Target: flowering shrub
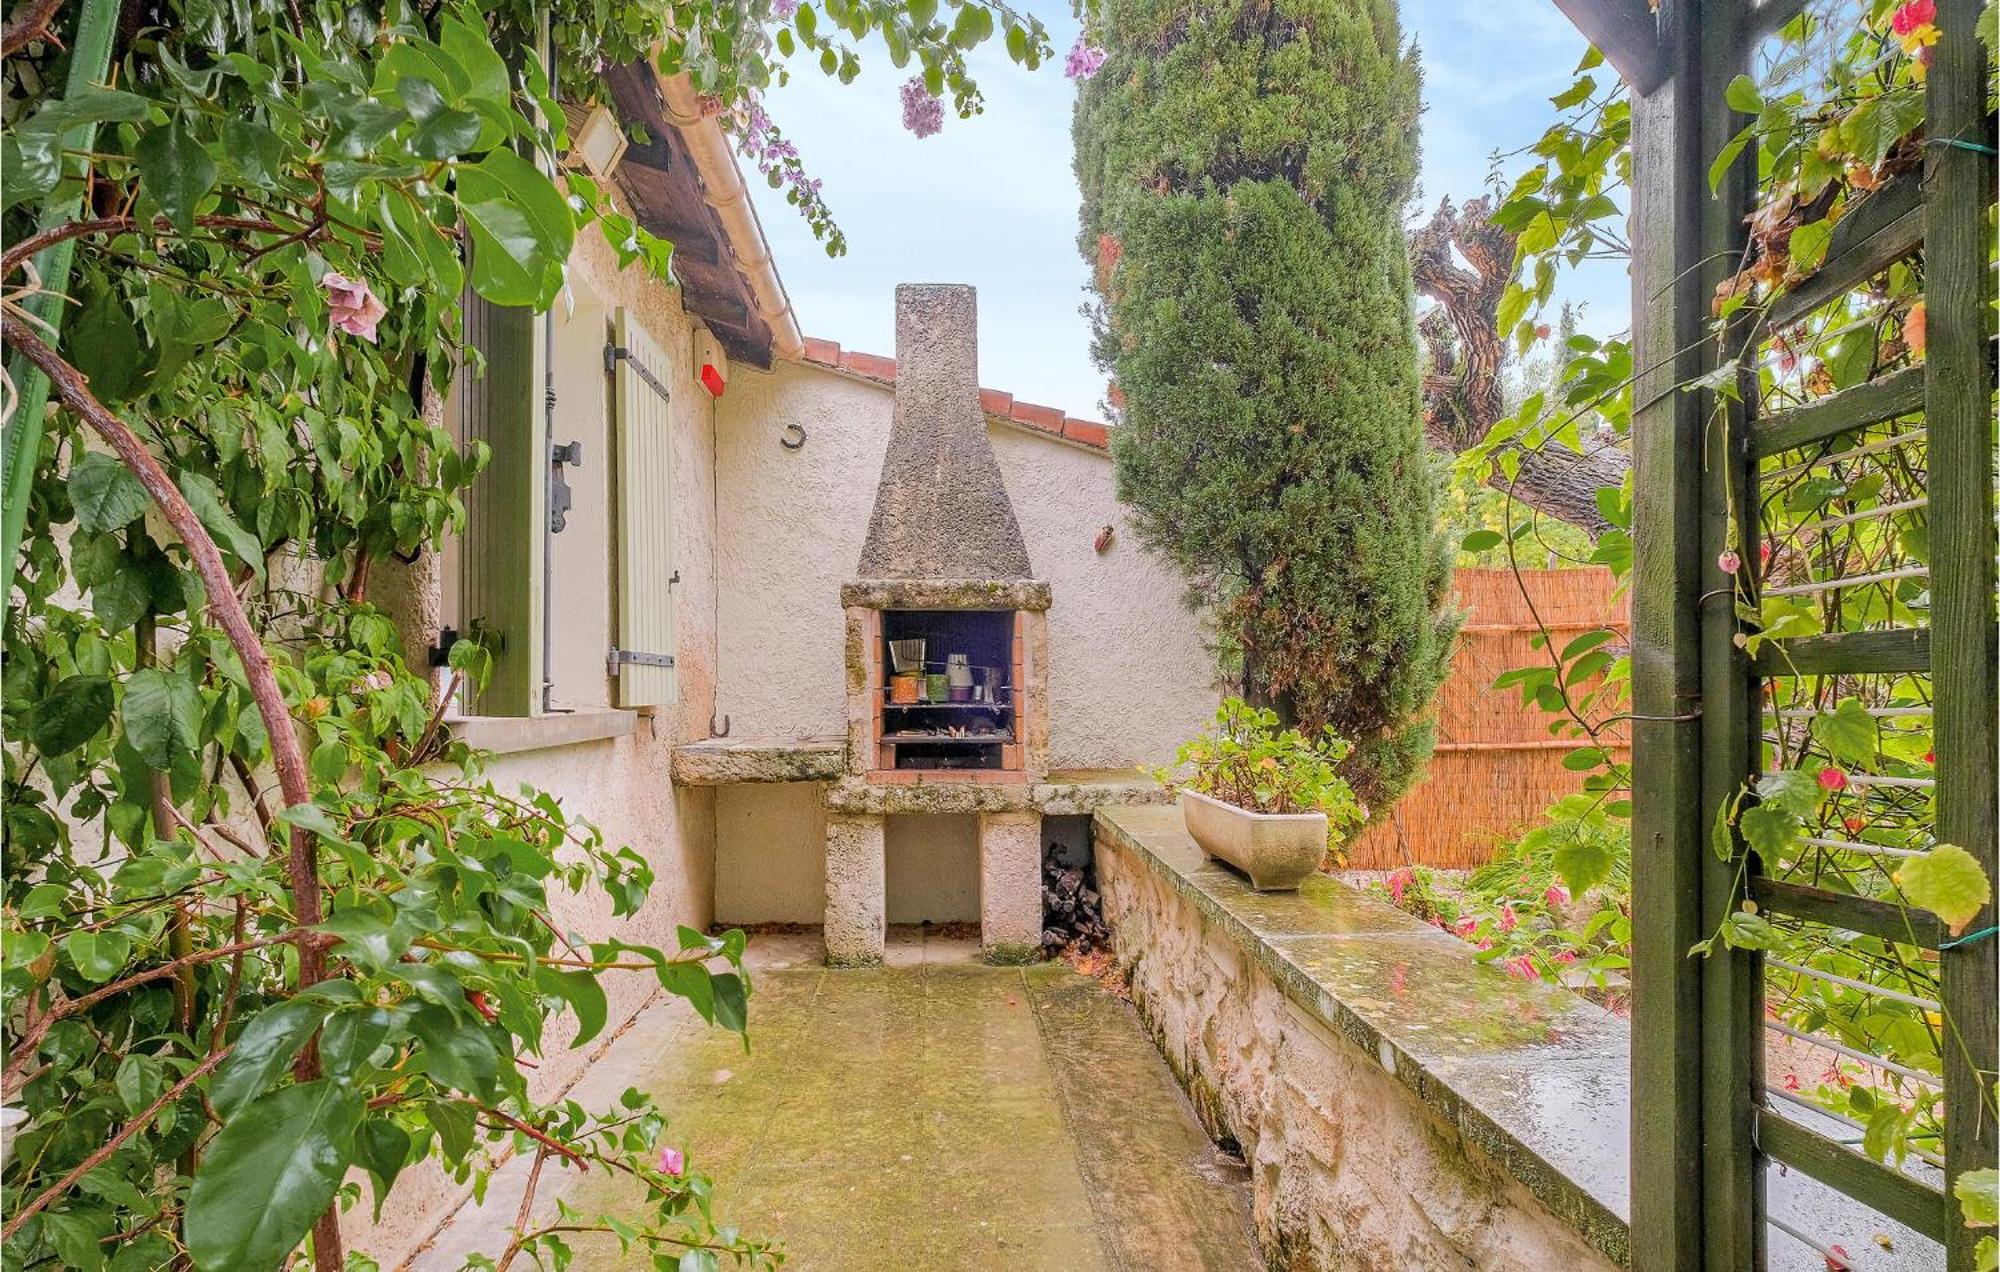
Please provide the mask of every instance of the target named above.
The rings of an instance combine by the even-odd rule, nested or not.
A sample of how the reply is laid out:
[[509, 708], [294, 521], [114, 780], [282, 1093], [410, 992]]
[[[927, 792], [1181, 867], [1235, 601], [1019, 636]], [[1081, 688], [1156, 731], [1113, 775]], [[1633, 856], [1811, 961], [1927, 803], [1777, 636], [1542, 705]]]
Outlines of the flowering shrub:
[[1514, 975], [1576, 986], [1593, 983], [1600, 989], [1630, 965], [1630, 841], [1625, 823], [1610, 817], [1586, 795], [1566, 797], [1548, 810], [1546, 823], [1499, 849], [1491, 863], [1461, 877], [1424, 866], [1403, 867], [1375, 886], [1400, 907], [1477, 946], [1480, 960], [1498, 962]]
[[1244, 809], [1262, 813], [1326, 813], [1333, 838], [1364, 822], [1367, 813], [1337, 769], [1351, 747], [1329, 728], [1318, 738], [1309, 738], [1296, 729], [1282, 727], [1276, 713], [1230, 697], [1219, 706], [1213, 728], [1179, 747], [1174, 765], [1156, 770], [1155, 776], [1168, 787], [1190, 789]]
[[934, 135], [942, 129], [943, 105], [940, 99], [930, 91], [921, 77], [913, 77], [901, 86], [902, 120], [904, 127], [919, 139]]

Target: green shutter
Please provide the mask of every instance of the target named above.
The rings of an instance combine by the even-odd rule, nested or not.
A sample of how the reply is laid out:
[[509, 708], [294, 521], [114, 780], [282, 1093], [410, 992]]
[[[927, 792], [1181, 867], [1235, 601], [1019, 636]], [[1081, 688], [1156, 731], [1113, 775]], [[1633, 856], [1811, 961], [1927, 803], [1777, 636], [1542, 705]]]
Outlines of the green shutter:
[[676, 699], [676, 670], [669, 660], [676, 650], [672, 582], [674, 570], [672, 441], [668, 358], [622, 307], [616, 313], [614, 350], [618, 567], [617, 590], [617, 704], [623, 708], [672, 704]]
[[465, 633], [487, 639], [494, 655], [493, 676], [471, 706], [478, 715], [527, 715], [533, 712], [540, 675], [540, 572], [546, 462], [541, 434], [542, 320], [530, 309], [493, 306], [468, 292], [463, 307], [465, 341], [484, 356], [484, 374], [462, 373], [457, 397], [460, 435], [466, 442], [483, 441], [491, 448], [490, 463], [466, 494], [467, 520], [458, 582]]

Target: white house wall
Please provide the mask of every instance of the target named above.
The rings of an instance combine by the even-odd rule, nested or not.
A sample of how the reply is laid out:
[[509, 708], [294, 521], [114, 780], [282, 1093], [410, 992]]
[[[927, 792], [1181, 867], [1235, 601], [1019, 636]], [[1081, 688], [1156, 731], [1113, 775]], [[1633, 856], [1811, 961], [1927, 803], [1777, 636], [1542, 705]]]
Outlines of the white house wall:
[[[674, 789], [670, 777], [671, 746], [708, 737], [717, 681], [713, 405], [690, 371], [694, 325], [681, 308], [676, 290], [633, 269], [621, 271], [595, 231], [582, 234], [569, 265], [576, 305], [565, 332], [559, 318], [556, 441], [584, 440], [586, 464], [570, 478], [578, 502], [568, 529], [554, 541], [557, 704], [601, 709], [609, 700], [603, 671], [612, 611], [611, 580], [616, 577], [609, 504], [610, 444], [605, 412], [589, 395], [602, 380], [602, 342], [589, 334], [611, 306], [625, 305], [670, 357], [674, 436], [676, 560], [659, 568], [680, 571], [676, 610], [679, 701], [639, 720], [625, 736], [499, 755], [489, 760], [485, 773], [504, 794], [529, 786], [557, 797], [567, 812], [597, 826], [609, 846], [631, 846], [645, 857], [657, 879], [640, 913], [615, 922], [606, 907], [575, 896], [554, 898], [551, 915], [560, 930], [674, 948], [677, 925], [704, 927], [714, 918], [715, 789]], [[345, 1221], [355, 1246], [396, 1267], [464, 1195], [442, 1173], [427, 1165], [405, 1172], [379, 1226], [368, 1224], [366, 1206], [350, 1211]], [[530, 1085], [540, 1097], [549, 1098], [579, 1077], [598, 1043], [575, 1051], [566, 1048], [574, 1020], [566, 1014], [552, 1025]], [[630, 1018], [659, 988], [650, 974], [608, 975], [610, 1032]], [[437, 624], [439, 573], [430, 569], [423, 594], [401, 588], [396, 604], [412, 637]]]
[[[845, 734], [844, 631], [838, 588], [855, 573], [885, 452], [893, 402], [891, 388], [808, 365], [782, 364], [769, 374], [738, 369], [722, 401], [716, 439], [719, 634], [717, 708], [738, 738], [828, 737]], [[1140, 548], [1117, 501], [1109, 456], [1007, 425], [988, 423], [998, 462], [1037, 576], [1051, 583], [1049, 697], [1052, 769], [1126, 769], [1168, 761], [1178, 743], [1211, 719], [1217, 697], [1213, 664], [1196, 617], [1179, 604], [1184, 585], [1172, 568]], [[716, 839], [716, 917], [725, 922], [818, 922], [824, 903], [824, 824], [818, 808], [796, 785], [747, 785], [722, 788]], [[942, 824], [899, 826], [891, 819], [889, 920], [977, 916], [976, 850]], [[1104, 525], [1115, 526], [1114, 545], [1100, 556], [1093, 543]], [[794, 451], [781, 445], [789, 424], [804, 430], [805, 445]]]

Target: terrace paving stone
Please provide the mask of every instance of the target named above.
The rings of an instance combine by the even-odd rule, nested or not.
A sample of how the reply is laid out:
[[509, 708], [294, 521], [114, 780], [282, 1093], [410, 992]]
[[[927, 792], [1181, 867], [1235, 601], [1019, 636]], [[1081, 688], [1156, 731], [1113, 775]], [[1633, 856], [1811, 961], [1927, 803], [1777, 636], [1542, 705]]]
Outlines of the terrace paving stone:
[[[669, 1118], [668, 1138], [715, 1179], [715, 1213], [725, 1222], [784, 1241], [790, 1269], [1245, 1269], [1263, 1266], [1250, 1227], [1248, 1171], [1212, 1146], [1130, 1006], [1061, 964], [1006, 968], [983, 964], [977, 942], [892, 928], [886, 967], [838, 970], [821, 967], [812, 935], [752, 938], [751, 1050], [723, 1031], [689, 1027], [677, 1002], [647, 1009], [592, 1068], [576, 1097], [597, 1106], [630, 1084], [652, 1092]], [[520, 1192], [497, 1181], [484, 1208], [463, 1207], [414, 1266], [422, 1271], [454, 1267], [468, 1250], [498, 1253]], [[557, 1195], [587, 1213], [619, 1203], [619, 1185], [595, 1175], [559, 1178], [566, 1193], [544, 1186], [537, 1213], [553, 1213]], [[641, 1254], [621, 1255], [614, 1241], [576, 1242], [577, 1268], [646, 1267]]]

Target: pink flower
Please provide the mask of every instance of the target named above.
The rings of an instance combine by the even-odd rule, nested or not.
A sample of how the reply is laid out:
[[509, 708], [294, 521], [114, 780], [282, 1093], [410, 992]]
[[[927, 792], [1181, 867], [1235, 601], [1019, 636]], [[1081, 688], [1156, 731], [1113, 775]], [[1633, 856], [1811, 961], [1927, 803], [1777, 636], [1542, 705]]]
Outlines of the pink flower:
[[1759, 544], [1759, 557], [1761, 565], [1768, 566], [1773, 554], [1773, 548], [1770, 542], [1764, 541]]
[[1396, 870], [1387, 880], [1387, 885], [1395, 902], [1400, 903], [1406, 890], [1414, 880], [1413, 872], [1407, 868]]
[[1851, 1266], [1848, 1254], [1840, 1244], [1834, 1244], [1829, 1247], [1825, 1255], [1825, 1264], [1828, 1272], [1850, 1272]]
[[790, 21], [795, 14], [798, 6], [798, 0], [773, 0], [771, 10], [774, 17], [781, 21]]
[[943, 102], [929, 92], [921, 77], [912, 77], [900, 89], [904, 126], [916, 137], [920, 139], [936, 134], [941, 130], [943, 119]]
[[1933, 24], [1937, 15], [1934, 0], [1910, 0], [1895, 11], [1892, 18], [1892, 31], [1899, 36], [1906, 36], [1915, 32], [1921, 27]]
[[1787, 1072], [1783, 1078], [1783, 1085], [1785, 1090], [1795, 1092], [1800, 1089], [1800, 1082], [1796, 1073]]
[[1717, 565], [1724, 573], [1733, 575], [1739, 571], [1742, 563], [1740, 555], [1735, 550], [1725, 550], [1717, 556]]
[[1065, 73], [1070, 79], [1082, 81], [1092, 78], [1102, 66], [1107, 56], [1104, 49], [1088, 43], [1084, 34], [1080, 33], [1066, 58]]
[[1511, 905], [1502, 905], [1499, 914], [1499, 928], [1504, 933], [1513, 931], [1517, 925], [1517, 917]]
[[1462, 938], [1470, 937], [1477, 927], [1477, 920], [1469, 915], [1457, 920], [1451, 927], [1453, 934]]
[[1505, 960], [1504, 965], [1508, 972], [1523, 979], [1535, 979], [1533, 964], [1526, 954]]
[[685, 1158], [682, 1150], [672, 1146], [663, 1146], [660, 1151], [658, 1159], [658, 1167], [661, 1173], [675, 1177], [681, 1176], [685, 1168]]
[[1568, 904], [1571, 898], [1566, 888], [1560, 885], [1551, 885], [1544, 894], [1545, 903], [1552, 908], [1556, 908]]
[[1491, 950], [1495, 943], [1490, 939], [1482, 939], [1478, 944], [1478, 949], [1482, 952]]
[[1577, 958], [1576, 952], [1572, 950], [1564, 950], [1557, 953], [1554, 957], [1555, 962], [1562, 965], [1566, 965], [1573, 964]]
[[366, 280], [354, 280], [335, 272], [327, 272], [320, 281], [329, 302], [331, 324], [335, 328], [373, 343], [377, 340], [377, 325], [387, 312], [386, 306], [373, 294]]
[[1836, 767], [1829, 766], [1821, 769], [1818, 774], [1817, 780], [1820, 787], [1828, 791], [1839, 791], [1845, 789], [1849, 783], [1848, 775], [1842, 770]]

